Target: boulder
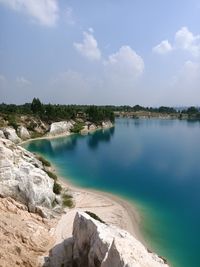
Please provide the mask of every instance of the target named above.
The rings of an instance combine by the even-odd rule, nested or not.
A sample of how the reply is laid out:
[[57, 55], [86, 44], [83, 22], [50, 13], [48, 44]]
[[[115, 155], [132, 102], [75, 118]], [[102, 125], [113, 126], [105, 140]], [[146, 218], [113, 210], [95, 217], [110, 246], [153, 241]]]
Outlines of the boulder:
[[13, 128], [3, 128], [3, 132], [6, 138], [13, 142], [17, 144], [17, 143], [21, 142], [21, 140], [16, 133], [15, 129]]
[[[77, 212], [74, 222], [73, 229], [73, 238], [74, 242], [72, 252], [72, 266], [81, 267], [151, 267], [169, 267], [164, 260], [155, 254], [150, 252], [145, 248], [143, 244], [127, 232], [119, 228], [102, 223], [92, 218], [87, 214], [83, 212]], [[70, 255], [67, 256], [70, 258]]]
[[21, 147], [16, 145], [12, 142], [8, 140], [4, 139], [0, 139], [0, 195], [4, 197], [12, 197], [17, 200], [28, 206], [29, 211], [39, 213], [44, 216], [48, 213], [47, 209], [51, 208], [56, 196], [53, 192], [53, 186], [54, 182], [46, 173], [43, 169], [42, 163], [36, 159], [34, 155]]
[[30, 138], [30, 135], [26, 127], [22, 126], [19, 126], [17, 130], [17, 132], [19, 136], [22, 140], [25, 140]]
[[49, 136], [66, 135], [70, 135], [70, 130], [72, 129], [75, 122], [73, 121], [62, 121], [60, 122], [56, 122], [51, 124], [50, 127], [49, 131], [47, 135]]

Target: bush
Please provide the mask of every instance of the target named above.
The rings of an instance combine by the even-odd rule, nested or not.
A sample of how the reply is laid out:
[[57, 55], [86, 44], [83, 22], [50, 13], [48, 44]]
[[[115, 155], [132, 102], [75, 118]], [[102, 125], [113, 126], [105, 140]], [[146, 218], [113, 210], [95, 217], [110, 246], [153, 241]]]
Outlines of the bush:
[[58, 183], [55, 181], [54, 180], [53, 192], [56, 194], [60, 194], [62, 190], [62, 186]]
[[8, 123], [9, 124], [7, 125], [12, 126], [16, 131], [18, 126], [16, 119], [14, 115], [10, 115], [7, 117]]
[[83, 129], [84, 123], [80, 122], [76, 122], [71, 130], [71, 132], [76, 133], [78, 133]]
[[74, 198], [70, 195], [66, 193], [62, 195], [63, 205], [65, 207], [73, 208], [74, 206], [74, 204], [72, 198]]
[[44, 166], [49, 167], [51, 166], [50, 162], [46, 160], [46, 159], [41, 156], [38, 156], [38, 160], [41, 161]]
[[45, 171], [49, 177], [53, 179], [55, 182], [57, 179], [57, 175], [50, 171], [45, 170]]
[[85, 213], [86, 213], [91, 217], [94, 219], [99, 221], [100, 222], [105, 224], [105, 223], [102, 219], [98, 218], [100, 217], [96, 215], [96, 214], [89, 211], [85, 211]]

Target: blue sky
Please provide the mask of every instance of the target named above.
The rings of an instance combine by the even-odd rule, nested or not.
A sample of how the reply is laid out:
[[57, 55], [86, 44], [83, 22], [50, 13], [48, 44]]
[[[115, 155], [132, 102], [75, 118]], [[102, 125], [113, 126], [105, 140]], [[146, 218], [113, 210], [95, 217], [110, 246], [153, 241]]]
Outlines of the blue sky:
[[200, 0], [183, 1], [177, 0], [162, 1], [158, 0], [147, 1], [141, 0], [85, 0], [61, 1], [53, 0], [0, 0], [0, 102], [19, 103], [30, 102], [33, 97], [39, 97], [44, 103], [89, 104], [114, 104], [119, 105], [124, 104], [133, 105], [138, 104], [149, 106], [169, 105], [173, 106], [192, 105], [199, 105], [200, 93]]

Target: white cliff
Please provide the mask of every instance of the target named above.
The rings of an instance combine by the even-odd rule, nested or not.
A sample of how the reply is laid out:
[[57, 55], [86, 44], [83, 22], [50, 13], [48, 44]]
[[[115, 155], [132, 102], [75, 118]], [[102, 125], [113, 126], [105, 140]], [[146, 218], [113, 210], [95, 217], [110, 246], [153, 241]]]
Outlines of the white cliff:
[[54, 181], [50, 178], [43, 169], [42, 163], [36, 159], [34, 155], [21, 147], [16, 145], [12, 142], [8, 140], [4, 139], [0, 139], [0, 195], [4, 197], [12, 197], [17, 200], [25, 204], [31, 212], [37, 212], [44, 216], [47, 216], [48, 209], [52, 207], [52, 203], [53, 203], [56, 197], [53, 191], [53, 185]]
[[31, 137], [29, 133], [29, 132], [26, 127], [22, 126], [19, 126], [17, 130], [18, 136], [23, 140], [30, 139]]
[[5, 137], [9, 140], [15, 143], [17, 143], [21, 142], [21, 140], [16, 133], [15, 129], [13, 128], [7, 127], [9, 128], [4, 128], [2, 129]]
[[87, 214], [83, 212], [77, 212], [74, 222], [73, 231], [73, 240], [68, 240], [65, 245], [66, 249], [66, 260], [64, 266], [70, 266], [83, 267], [169, 267], [164, 260], [155, 254], [148, 251], [140, 242], [127, 232], [119, 228], [102, 223], [92, 218]]
[[103, 121], [102, 123], [102, 127], [105, 128], [109, 128], [113, 127], [113, 125], [111, 121]]
[[59, 122], [55, 122], [50, 125], [50, 127], [49, 131], [47, 135], [49, 136], [64, 135], [70, 135], [70, 130], [72, 129], [75, 122], [73, 121], [61, 121]]

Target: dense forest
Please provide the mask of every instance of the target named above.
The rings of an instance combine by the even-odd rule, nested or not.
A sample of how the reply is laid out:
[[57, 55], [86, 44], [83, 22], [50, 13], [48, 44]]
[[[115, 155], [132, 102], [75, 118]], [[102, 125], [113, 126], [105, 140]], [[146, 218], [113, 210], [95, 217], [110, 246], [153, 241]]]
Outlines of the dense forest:
[[36, 116], [45, 121], [54, 121], [74, 119], [78, 117], [89, 120], [93, 122], [100, 122], [104, 120], [110, 120], [113, 122], [115, 117], [113, 112], [140, 112], [138, 111], [150, 112], [166, 114], [176, 114], [180, 118], [185, 114], [192, 118], [200, 119], [200, 108], [195, 107], [191, 107], [183, 109], [177, 109], [172, 107], [168, 107], [162, 106], [157, 108], [149, 107], [143, 107], [139, 105], [132, 106], [123, 105], [125, 106], [119, 106], [109, 105], [105, 106], [85, 105], [70, 105], [48, 104], [43, 104], [38, 98], [34, 98], [32, 103], [26, 103], [22, 105], [8, 104], [4, 103], [0, 104], [0, 113], [11, 115], [29, 115]]

